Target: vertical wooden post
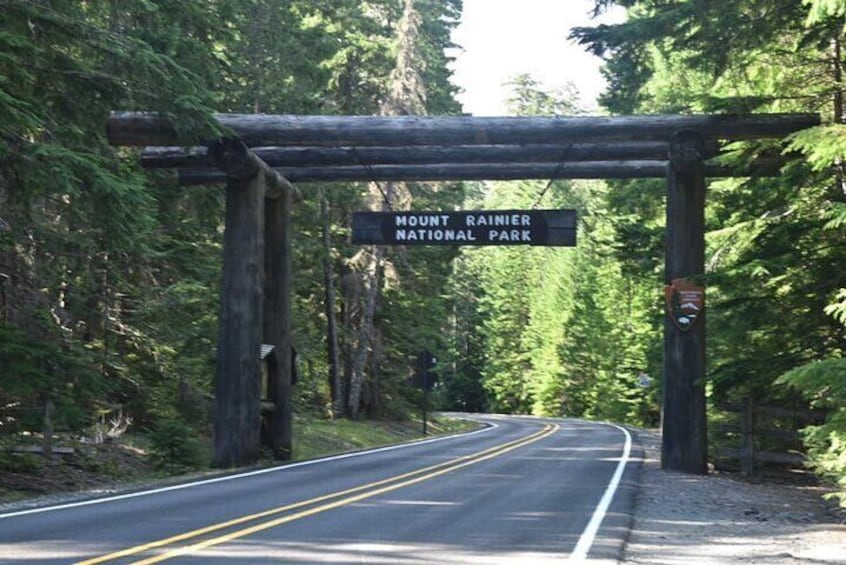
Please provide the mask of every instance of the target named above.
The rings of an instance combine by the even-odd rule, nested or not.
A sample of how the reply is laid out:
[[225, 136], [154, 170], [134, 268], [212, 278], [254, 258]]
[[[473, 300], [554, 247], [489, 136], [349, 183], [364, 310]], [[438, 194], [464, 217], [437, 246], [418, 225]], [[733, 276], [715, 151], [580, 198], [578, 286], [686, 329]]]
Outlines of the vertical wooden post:
[[215, 386], [214, 444], [213, 464], [221, 468], [252, 463], [258, 458], [260, 449], [260, 355], [262, 323], [262, 282], [263, 278], [265, 171], [259, 170], [248, 177], [229, 175], [226, 189], [226, 213], [223, 249], [223, 273], [220, 294], [219, 332]]
[[43, 432], [42, 453], [45, 461], [51, 461], [53, 456], [53, 445], [54, 423], [53, 418], [55, 407], [53, 400], [49, 398], [46, 401], [45, 406], [43, 428]]
[[[676, 325], [669, 315], [665, 315], [664, 336], [662, 438], [662, 468], [701, 474], [707, 473], [707, 440], [704, 379], [705, 375], [705, 309], [703, 308], [691, 328], [683, 330]], [[703, 162], [704, 141], [698, 133], [686, 130], [676, 134], [671, 141], [670, 158], [668, 174], [665, 282], [669, 285], [673, 280], [696, 278], [704, 272], [704, 256], [705, 252], [704, 231], [705, 182]]]
[[293, 415], [292, 404], [292, 343], [290, 318], [291, 270], [291, 247], [290, 216], [293, 200], [292, 190], [284, 184], [277, 198], [265, 200], [265, 252], [264, 341], [276, 347], [277, 368], [268, 375], [268, 397], [275, 407], [269, 417], [268, 436], [271, 450], [278, 459], [287, 460], [292, 456]]
[[741, 418], [742, 449], [741, 458], [741, 466], [742, 474], [746, 476], [752, 476], [755, 472], [754, 423], [754, 401], [750, 395], [745, 400], [742, 411]]

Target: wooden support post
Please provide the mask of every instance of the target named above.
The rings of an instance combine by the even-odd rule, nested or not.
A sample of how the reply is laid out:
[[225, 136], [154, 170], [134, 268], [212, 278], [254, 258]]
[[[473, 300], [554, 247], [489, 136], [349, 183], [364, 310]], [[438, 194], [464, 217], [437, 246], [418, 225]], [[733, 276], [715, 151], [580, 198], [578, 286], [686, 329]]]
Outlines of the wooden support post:
[[292, 191], [283, 186], [278, 198], [265, 200], [265, 258], [264, 305], [264, 342], [274, 345], [277, 362], [276, 369], [268, 374], [268, 397], [276, 407], [268, 416], [268, 446], [279, 460], [289, 460], [292, 455], [293, 416], [292, 403], [292, 344], [290, 319], [291, 267], [291, 241], [290, 216], [293, 200]]
[[754, 414], [754, 405], [753, 398], [750, 396], [745, 399], [742, 413], [741, 414], [741, 432], [742, 436], [741, 459], [741, 468], [743, 476], [752, 476], [755, 471], [755, 457], [754, 434], [755, 429]]
[[43, 435], [42, 452], [46, 461], [51, 461], [54, 453], [53, 437], [54, 433], [54, 419], [55, 405], [52, 399], [47, 398], [45, 405], [43, 428]]
[[226, 143], [213, 147], [219, 167], [228, 175], [226, 191], [226, 212], [223, 248], [223, 273], [220, 294], [219, 332], [215, 386], [214, 439], [213, 464], [219, 468], [250, 464], [258, 459], [260, 448], [260, 363], [259, 355], [262, 341], [262, 292], [264, 245], [265, 172], [260, 168], [248, 167]]
[[[705, 313], [703, 296], [702, 305], [692, 321], [688, 319], [689, 328], [679, 324], [669, 307], [664, 324], [664, 360], [663, 379], [664, 391], [662, 421], [662, 466], [666, 469], [702, 474], [707, 473], [707, 462], [705, 394]], [[701, 135], [685, 129], [672, 138], [668, 170], [667, 223], [665, 278], [668, 285], [679, 279], [701, 282], [698, 278], [704, 273], [704, 227], [705, 179], [702, 159], [704, 145]]]

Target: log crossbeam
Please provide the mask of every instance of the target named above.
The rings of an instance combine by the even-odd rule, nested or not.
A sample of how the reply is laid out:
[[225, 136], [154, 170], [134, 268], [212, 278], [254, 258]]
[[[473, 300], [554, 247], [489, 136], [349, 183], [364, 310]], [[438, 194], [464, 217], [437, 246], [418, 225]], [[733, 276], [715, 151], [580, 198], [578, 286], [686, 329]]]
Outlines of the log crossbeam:
[[[263, 161], [273, 167], [299, 168], [304, 167], [330, 167], [392, 165], [416, 165], [478, 163], [548, 163], [588, 161], [659, 160], [666, 159], [669, 151], [669, 143], [657, 141], [633, 141], [635, 142], [552, 144], [428, 146], [408, 147], [322, 147], [316, 146], [294, 147], [252, 147], [253, 152]], [[209, 168], [215, 164], [205, 147], [148, 147], [142, 152], [140, 161], [144, 168]], [[708, 143], [706, 159], [719, 155], [719, 143]]]
[[[668, 160], [630, 160], [626, 161], [598, 161], [547, 163], [452, 163], [425, 165], [377, 165], [306, 167], [276, 167], [276, 171], [291, 182], [297, 183], [320, 182], [413, 181], [510, 180], [535, 179], [612, 179], [635, 178], [665, 178]], [[760, 160], [745, 168], [738, 168], [715, 164], [706, 164], [706, 175], [711, 177], [752, 176], [771, 176], [777, 174], [784, 161], [778, 160]], [[225, 183], [226, 175], [213, 168], [186, 168], [178, 170], [179, 183], [185, 186]]]
[[[255, 159], [287, 182], [328, 182], [552, 179], [664, 178], [671, 139], [678, 131], [694, 131], [703, 138], [702, 159], [719, 157], [721, 143], [749, 139], [780, 137], [820, 123], [819, 116], [812, 114], [682, 115], [543, 117], [400, 116], [315, 116], [216, 114], [217, 123], [237, 136], [239, 152], [250, 150]], [[222, 171], [209, 149], [202, 147], [179, 147], [177, 131], [165, 116], [138, 112], [114, 112], [108, 120], [108, 137], [113, 144], [147, 146], [140, 157], [143, 167], [176, 169], [182, 186], [224, 183], [228, 173]], [[776, 174], [783, 161], [762, 158], [741, 170], [706, 161], [706, 176], [716, 177]], [[272, 181], [269, 196], [277, 194]], [[218, 151], [226, 145], [213, 142]]]
[[[814, 114], [775, 114], [663, 115], [548, 117], [400, 116], [304, 116], [249, 114], [215, 114], [214, 118], [220, 126], [238, 136], [249, 147], [272, 146], [318, 146], [331, 147], [465, 145], [509, 145], [553, 143], [560, 145], [571, 143], [627, 141], [667, 141], [679, 130], [695, 130], [709, 140], [742, 140], [780, 137], [819, 124], [819, 116]], [[136, 146], [176, 146], [185, 144], [168, 119], [158, 114], [138, 112], [113, 112], [107, 122], [107, 135], [113, 145]]]

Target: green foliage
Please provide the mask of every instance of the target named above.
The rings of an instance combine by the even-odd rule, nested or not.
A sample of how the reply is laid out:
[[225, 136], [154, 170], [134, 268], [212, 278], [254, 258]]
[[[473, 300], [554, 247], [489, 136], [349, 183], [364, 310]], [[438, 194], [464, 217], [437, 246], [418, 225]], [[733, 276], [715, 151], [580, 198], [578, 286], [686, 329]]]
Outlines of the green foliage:
[[805, 24], [810, 25], [824, 22], [828, 18], [840, 18], [846, 15], [846, 4], [841, 0], [802, 0], [803, 4], [809, 7], [807, 18]]
[[[420, 439], [422, 435], [422, 423], [418, 421], [395, 422], [380, 421], [358, 422], [345, 419], [337, 420], [329, 420], [308, 414], [298, 414], [296, 420], [294, 443], [296, 460], [310, 459], [340, 453], [371, 448]], [[428, 433], [432, 435], [442, 435], [477, 429], [478, 423], [439, 417], [431, 414], [428, 424]]]
[[835, 297], [835, 301], [830, 304], [824, 309], [825, 313], [831, 316], [846, 327], [846, 289], [839, 289]]
[[[752, 394], [758, 401], [788, 400], [797, 393], [772, 384], [781, 374], [814, 359], [842, 354], [844, 328], [828, 315], [842, 312], [839, 291], [846, 281], [842, 213], [843, 194], [840, 168], [844, 153], [842, 128], [834, 123], [801, 132], [789, 138], [785, 156], [804, 156], [785, 167], [780, 177], [765, 179], [736, 179], [710, 182], [706, 214], [709, 370], [712, 398], [717, 402]], [[831, 67], [832, 45], [842, 44], [841, 2], [807, 0], [748, 2], [663, 2], [640, 0], [620, 3], [628, 8], [629, 18], [623, 24], [576, 30], [573, 36], [594, 51], [605, 55], [611, 88], [604, 101], [610, 112], [681, 112], [818, 111], [828, 103], [837, 112], [838, 71]], [[663, 258], [663, 183], [632, 181], [614, 183], [609, 194], [614, 251], [627, 273], [637, 277], [659, 271]], [[782, 151], [782, 144], [738, 144], [733, 158], [742, 162], [768, 150]]]
[[0, 373], [0, 434], [27, 431], [41, 431], [45, 404], [48, 399], [54, 401], [55, 411], [53, 418], [56, 425], [76, 431], [81, 430], [89, 424], [89, 416], [97, 402], [108, 389], [108, 384], [101, 382], [90, 368], [90, 357], [69, 343], [65, 348], [58, 347], [49, 335], [39, 339], [7, 324], [0, 324], [0, 365], [3, 369]]
[[[575, 208], [579, 215], [579, 245], [575, 248], [486, 248], [461, 250], [454, 277], [456, 322], [454, 341], [460, 361], [447, 386], [455, 408], [479, 403], [471, 394], [483, 386], [489, 410], [556, 416], [562, 415], [642, 422], [655, 400], [635, 384], [640, 372], [658, 374], [660, 359], [653, 344], [658, 343], [659, 319], [652, 313], [654, 284], [640, 268], [627, 267], [614, 255], [613, 228], [607, 212], [609, 204], [621, 207], [621, 196], [612, 197], [599, 182], [513, 182], [495, 184], [479, 202], [468, 202], [469, 208]], [[575, 113], [574, 92], [554, 93], [537, 90], [530, 76], [515, 79], [514, 109], [527, 113]], [[637, 262], [637, 249], [626, 248]], [[643, 193], [633, 191], [630, 200]]]
[[[603, 100], [611, 112], [769, 112], [802, 111], [823, 112], [824, 125], [791, 135], [784, 143], [744, 143], [732, 148], [731, 160], [741, 163], [770, 150], [792, 159], [777, 178], [712, 181], [709, 186], [706, 215], [707, 241], [705, 281], [708, 289], [708, 390], [714, 403], [750, 396], [761, 402], [800, 404], [804, 401], [829, 411], [825, 423], [804, 429], [804, 439], [814, 470], [839, 485], [841, 501], [846, 499], [846, 428], [843, 357], [846, 352], [846, 240], [843, 181], [844, 143], [842, 85], [845, 4], [839, 0], [673, 2], [640, 0], [615, 3], [628, 7], [629, 18], [624, 24], [577, 30], [574, 36], [594, 51], [607, 57], [606, 71], [612, 88]], [[659, 272], [662, 255], [663, 194], [640, 180], [611, 185], [615, 251], [628, 273]]]
[[150, 456], [156, 466], [171, 473], [182, 472], [209, 465], [209, 455], [206, 449], [190, 427], [181, 421], [173, 418], [162, 418], [149, 434]]
[[802, 152], [809, 163], [815, 171], [824, 171], [841, 162], [846, 158], [846, 124], [829, 124], [808, 129], [792, 134], [788, 149]]
[[[136, 152], [108, 146], [104, 121], [112, 109], [158, 110], [170, 115], [186, 144], [218, 134], [207, 118], [212, 110], [290, 113], [373, 113], [379, 110], [406, 31], [397, 29], [403, 6], [398, 0], [358, 1], [191, 0], [177, 3], [154, 0], [131, 0], [118, 5], [100, 2], [35, 3], [13, 0], [4, 3], [0, 20], [0, 120], [4, 125], [0, 156], [0, 319], [10, 322], [0, 328], [0, 396], [5, 425], [40, 427], [42, 405], [47, 395], [55, 401], [57, 422], [79, 430], [89, 424], [100, 406], [122, 405], [138, 424], [150, 425], [164, 406], [170, 406], [178, 382], [199, 396], [211, 391], [217, 321], [223, 205], [220, 187], [179, 188], [167, 175], [142, 174], [134, 164]], [[369, 370], [385, 374], [371, 400], [374, 405], [397, 403], [385, 413], [406, 411], [403, 358], [426, 342], [436, 349], [449, 256], [423, 253], [404, 265], [409, 284], [392, 289], [390, 308], [378, 321], [395, 341]], [[302, 381], [296, 392], [315, 404], [326, 393], [321, 250], [314, 243], [317, 208], [307, 201], [296, 207], [295, 345], [300, 353]], [[458, 112], [444, 50], [460, 10], [460, 1], [415, 2], [421, 25], [414, 60], [423, 81], [428, 112]], [[362, 200], [362, 186], [333, 187], [334, 225], [331, 254], [336, 273], [347, 273], [356, 250], [347, 243], [348, 214]], [[450, 207], [461, 200], [461, 192], [420, 186], [421, 203]], [[446, 262], [441, 277], [423, 277], [415, 266], [421, 261]], [[425, 324], [412, 327], [405, 321], [425, 318]]]
[[37, 472], [44, 464], [44, 459], [40, 454], [28, 453], [20, 453], [12, 451], [4, 442], [0, 447], [0, 470], [13, 473], [19, 473], [24, 474]]
[[842, 506], [846, 507], [846, 359], [836, 358], [814, 362], [791, 370], [780, 377], [776, 382], [790, 387], [800, 392], [810, 403], [812, 407], [824, 410], [827, 414], [824, 424], [805, 427], [803, 437], [811, 465], [819, 476], [830, 481], [840, 489], [836, 494]]

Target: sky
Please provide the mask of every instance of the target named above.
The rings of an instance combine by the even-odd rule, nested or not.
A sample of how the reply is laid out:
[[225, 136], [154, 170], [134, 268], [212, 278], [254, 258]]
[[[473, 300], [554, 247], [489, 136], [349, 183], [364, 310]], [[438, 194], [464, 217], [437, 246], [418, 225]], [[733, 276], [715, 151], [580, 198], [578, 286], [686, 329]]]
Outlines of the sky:
[[453, 82], [465, 91], [458, 97], [464, 107], [464, 111], [479, 116], [507, 115], [505, 100], [510, 96], [505, 84], [518, 74], [528, 73], [547, 90], [559, 88], [571, 80], [582, 94], [582, 106], [588, 109], [597, 109], [596, 98], [606, 87], [599, 71], [602, 61], [567, 39], [570, 28], [623, 21], [624, 11], [620, 8], [591, 21], [592, 0], [463, 0], [463, 12], [460, 24], [453, 32], [452, 40], [463, 48], [452, 53], [456, 58]]

